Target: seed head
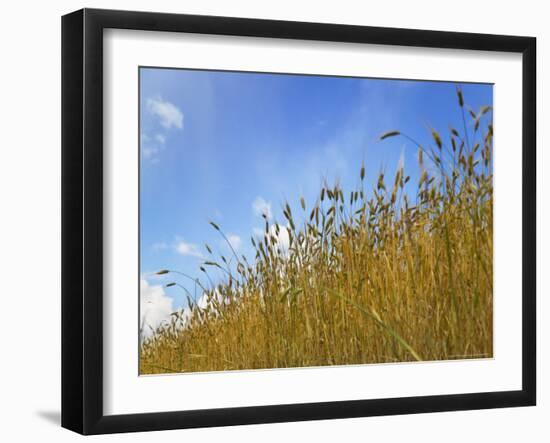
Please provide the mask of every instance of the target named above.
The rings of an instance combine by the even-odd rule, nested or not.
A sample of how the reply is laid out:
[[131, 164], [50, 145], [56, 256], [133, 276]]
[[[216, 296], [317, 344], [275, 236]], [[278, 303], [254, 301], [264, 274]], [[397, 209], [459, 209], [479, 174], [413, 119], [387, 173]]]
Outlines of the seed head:
[[385, 133], [380, 136], [380, 140], [383, 140], [387, 138], [392, 137], [399, 135], [400, 135], [400, 132], [398, 131], [390, 131]]
[[456, 90], [459, 103], [459, 106], [462, 108], [464, 106], [464, 102], [463, 95], [461, 89], [457, 87], [457, 89]]
[[442, 148], [442, 141], [437, 131], [433, 130], [432, 131], [432, 136], [436, 144], [441, 151]]

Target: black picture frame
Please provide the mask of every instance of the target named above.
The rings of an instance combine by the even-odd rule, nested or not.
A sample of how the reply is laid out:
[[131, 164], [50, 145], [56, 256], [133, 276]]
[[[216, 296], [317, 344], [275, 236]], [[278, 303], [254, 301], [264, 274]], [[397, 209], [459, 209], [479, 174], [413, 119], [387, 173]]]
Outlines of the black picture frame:
[[[525, 406], [536, 404], [536, 38], [525, 37], [401, 29], [207, 16], [83, 9], [64, 16], [62, 20], [62, 426], [82, 434], [96, 434], [310, 420]], [[523, 79], [522, 140], [523, 175], [522, 290], [522, 389], [516, 391], [467, 393], [461, 394], [278, 405], [122, 415], [103, 415], [103, 300], [102, 295], [103, 275], [103, 146], [103, 30], [109, 28], [308, 40], [506, 52], [522, 54]]]

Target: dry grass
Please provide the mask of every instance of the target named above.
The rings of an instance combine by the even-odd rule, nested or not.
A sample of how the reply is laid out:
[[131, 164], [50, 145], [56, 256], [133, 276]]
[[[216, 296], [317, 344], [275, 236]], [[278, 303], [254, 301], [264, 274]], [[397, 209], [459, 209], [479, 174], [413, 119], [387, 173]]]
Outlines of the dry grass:
[[[401, 169], [389, 182], [381, 173], [372, 190], [366, 190], [364, 167], [359, 170], [360, 186], [349, 193], [337, 186], [322, 188], [315, 204], [309, 208], [302, 198], [300, 208], [284, 207], [285, 223], [270, 223], [266, 218], [264, 239], [252, 239], [256, 254], [254, 263], [248, 263], [243, 256], [212, 258], [201, 267], [206, 302], [199, 307], [190, 300], [191, 312], [173, 314], [172, 319], [141, 344], [140, 373], [183, 372], [295, 367], [492, 357], [492, 268], [493, 258], [492, 109], [483, 106], [478, 113], [470, 112], [472, 127], [470, 134], [451, 128], [445, 140], [433, 129], [431, 146], [422, 147], [405, 134], [393, 130], [380, 138], [407, 137], [410, 149], [417, 149], [422, 173], [416, 184]], [[221, 284], [206, 283], [212, 268], [222, 269], [226, 276]], [[285, 249], [280, 240], [285, 229], [290, 245]], [[462, 93], [457, 89], [460, 108], [465, 115]], [[224, 234], [219, 226], [212, 223], [213, 228]]]

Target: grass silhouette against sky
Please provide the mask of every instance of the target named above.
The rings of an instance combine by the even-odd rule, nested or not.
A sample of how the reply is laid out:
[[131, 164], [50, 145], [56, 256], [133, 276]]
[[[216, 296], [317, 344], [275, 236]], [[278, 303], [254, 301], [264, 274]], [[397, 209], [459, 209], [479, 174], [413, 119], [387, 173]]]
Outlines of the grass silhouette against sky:
[[[283, 204], [286, 200], [294, 208], [299, 207], [301, 198], [310, 203], [314, 203], [325, 180], [332, 185], [337, 182], [345, 189], [355, 189], [359, 180], [357, 172], [362, 161], [365, 166], [365, 182], [375, 184], [381, 169], [391, 178], [400, 166], [404, 166], [413, 183], [418, 181], [421, 171], [417, 163], [417, 147], [400, 136], [380, 142], [379, 137], [385, 130], [398, 129], [423, 144], [433, 143], [430, 133], [432, 127], [446, 133], [449, 125], [463, 129], [462, 113], [456, 103], [456, 83], [407, 81], [311, 76], [140, 68], [141, 181], [140, 186], [140, 245], [142, 292], [146, 292], [150, 306], [142, 307], [142, 315], [146, 310], [154, 327], [171, 311], [187, 306], [185, 290], [177, 286], [166, 288], [158, 285], [172, 280], [153, 275], [160, 269], [174, 269], [194, 277], [205, 278], [198, 268], [207, 258], [206, 243], [217, 253], [230, 257], [232, 253], [227, 243], [208, 222], [212, 221], [222, 227], [227, 238], [239, 256], [244, 255], [253, 262], [255, 252], [249, 239], [263, 230], [265, 213], [273, 221], [284, 222]], [[462, 84], [462, 89], [468, 105], [476, 110], [483, 105], [492, 105], [492, 85]], [[196, 289], [192, 281], [184, 278], [178, 281], [193, 295]], [[211, 272], [213, 279], [225, 277], [221, 272]], [[468, 131], [472, 131], [472, 119], [466, 121]]]

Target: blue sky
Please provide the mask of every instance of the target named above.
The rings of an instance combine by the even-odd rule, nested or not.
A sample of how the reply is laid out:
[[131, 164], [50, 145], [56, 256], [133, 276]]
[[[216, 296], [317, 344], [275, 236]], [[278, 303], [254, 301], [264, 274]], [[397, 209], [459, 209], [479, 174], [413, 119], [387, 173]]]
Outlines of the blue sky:
[[[174, 279], [171, 275], [162, 279], [151, 275], [154, 271], [167, 268], [200, 277], [199, 266], [207, 255], [204, 244], [208, 243], [213, 250], [229, 257], [229, 249], [220, 236], [209, 224], [210, 219], [220, 226], [238, 252], [252, 258], [250, 240], [255, 231], [263, 227], [262, 212], [269, 212], [272, 221], [282, 221], [282, 204], [287, 200], [294, 209], [302, 196], [312, 206], [325, 179], [331, 184], [338, 180], [345, 190], [351, 190], [357, 184], [362, 160], [366, 167], [366, 183], [373, 183], [382, 167], [390, 178], [401, 160], [414, 183], [417, 173], [416, 148], [401, 137], [378, 141], [381, 133], [396, 129], [427, 145], [431, 139], [429, 128], [433, 127], [446, 136], [450, 124], [462, 130], [462, 119], [456, 97], [456, 83], [388, 80], [271, 74], [148, 68], [140, 68], [141, 183], [140, 190], [140, 244], [142, 287], [153, 288], [170, 302], [169, 310], [185, 306], [184, 293], [178, 286], [161, 290], [158, 286]], [[465, 101], [476, 111], [483, 105], [492, 105], [492, 85], [462, 84]], [[175, 278], [193, 292], [192, 282]]]

